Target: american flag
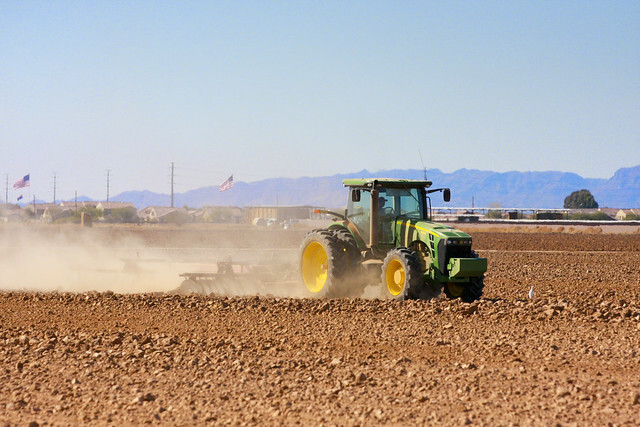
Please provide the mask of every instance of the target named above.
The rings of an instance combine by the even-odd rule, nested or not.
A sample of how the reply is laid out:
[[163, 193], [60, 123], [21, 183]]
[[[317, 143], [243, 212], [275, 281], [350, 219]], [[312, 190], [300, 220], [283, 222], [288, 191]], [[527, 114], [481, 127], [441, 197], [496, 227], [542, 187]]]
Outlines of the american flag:
[[22, 178], [18, 180], [13, 184], [13, 188], [16, 189], [20, 188], [29, 187], [30, 185], [30, 180], [29, 173]]
[[219, 186], [219, 190], [220, 192], [228, 190], [232, 188], [234, 184], [233, 181], [233, 175], [232, 175]]

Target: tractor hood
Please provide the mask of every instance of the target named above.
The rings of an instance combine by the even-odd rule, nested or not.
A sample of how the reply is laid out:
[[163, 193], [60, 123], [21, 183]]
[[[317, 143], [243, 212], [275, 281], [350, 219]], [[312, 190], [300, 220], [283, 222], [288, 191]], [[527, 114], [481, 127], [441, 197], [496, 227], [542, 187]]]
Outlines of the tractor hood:
[[396, 222], [396, 234], [400, 244], [409, 245], [413, 242], [419, 240], [424, 242], [446, 240], [465, 240], [471, 241], [471, 236], [464, 232], [449, 226], [425, 220], [407, 219], [398, 218]]

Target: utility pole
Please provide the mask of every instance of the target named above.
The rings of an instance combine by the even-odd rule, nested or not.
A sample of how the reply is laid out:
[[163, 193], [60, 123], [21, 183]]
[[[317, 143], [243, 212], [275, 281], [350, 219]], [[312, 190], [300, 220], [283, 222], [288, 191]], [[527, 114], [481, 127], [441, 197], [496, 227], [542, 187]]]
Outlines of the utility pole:
[[37, 218], [36, 202], [36, 198], [35, 193], [33, 197], [33, 202], [34, 218], [34, 222], [36, 222]]
[[56, 178], [57, 178], [55, 173], [54, 172], [53, 181], [53, 204], [56, 204]]
[[109, 198], [110, 184], [110, 170], [107, 170], [107, 180], [106, 185], [107, 189], [106, 198], [106, 202], [109, 202]]
[[171, 203], [170, 205], [172, 209], [174, 206], [174, 162], [172, 162], [171, 165]]
[[9, 176], [10, 175], [6, 174], [6, 180], [5, 197], [5, 203], [7, 204], [9, 203], [8, 198], [9, 180]]
[[77, 213], [78, 208], [77, 207], [77, 189], [75, 192], [75, 212]]
[[423, 166], [423, 171], [424, 179], [426, 182], [427, 178], [427, 169], [424, 164], [422, 157], [421, 152], [422, 151], [418, 150], [422, 166]]

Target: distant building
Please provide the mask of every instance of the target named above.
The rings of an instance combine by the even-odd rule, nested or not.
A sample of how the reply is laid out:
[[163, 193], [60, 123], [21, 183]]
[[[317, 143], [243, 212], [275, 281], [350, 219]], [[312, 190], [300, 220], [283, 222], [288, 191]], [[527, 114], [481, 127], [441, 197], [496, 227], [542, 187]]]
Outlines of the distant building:
[[615, 215], [616, 220], [619, 220], [623, 221], [628, 219], [628, 217], [633, 217], [637, 218], [640, 214], [640, 209], [636, 210], [632, 209], [628, 209], [626, 210], [620, 209]]
[[73, 216], [75, 209], [68, 207], [63, 207], [56, 205], [52, 205], [54, 206], [49, 206], [45, 208], [42, 214], [42, 221], [49, 222], [53, 222], [65, 218]]
[[[597, 209], [597, 211], [603, 213], [612, 219], [614, 219], [619, 209], [603, 207], [601, 207]], [[588, 212], [588, 210], [584, 210], [587, 212]]]
[[192, 214], [196, 222], [230, 223], [237, 224], [242, 223], [245, 217], [245, 215], [242, 208], [230, 206], [227, 207], [223, 206], [207, 206], [193, 211]]
[[68, 207], [76, 209], [75, 208], [77, 207], [78, 209], [85, 208], [96, 208], [97, 204], [101, 202], [91, 201], [77, 201], [71, 200], [73, 201], [62, 201], [60, 204], [61, 207]]
[[535, 211], [533, 215], [533, 219], [538, 220], [560, 220], [565, 219], [565, 215], [563, 212], [549, 211], [537, 210], [539, 211]]
[[304, 219], [310, 219], [314, 216], [313, 212], [318, 207], [306, 206], [254, 206], [245, 208], [246, 222], [250, 224], [254, 224], [261, 219], [268, 220], [272, 220], [278, 223], [284, 221], [295, 219], [301, 220]]
[[107, 215], [112, 213], [113, 211], [118, 210], [128, 211], [132, 214], [137, 214], [137, 209], [133, 203], [121, 202], [98, 202], [95, 208], [103, 212], [103, 215]]
[[23, 211], [27, 212], [29, 217], [34, 218], [34, 208], [35, 210], [35, 219], [42, 219], [43, 215], [47, 209], [57, 209], [61, 207], [57, 204], [51, 203], [37, 203], [35, 204], [29, 204], [24, 207]]
[[138, 211], [138, 217], [145, 222], [152, 223], [184, 223], [193, 221], [193, 218], [190, 214], [187, 209], [175, 207], [155, 206], [150, 206]]

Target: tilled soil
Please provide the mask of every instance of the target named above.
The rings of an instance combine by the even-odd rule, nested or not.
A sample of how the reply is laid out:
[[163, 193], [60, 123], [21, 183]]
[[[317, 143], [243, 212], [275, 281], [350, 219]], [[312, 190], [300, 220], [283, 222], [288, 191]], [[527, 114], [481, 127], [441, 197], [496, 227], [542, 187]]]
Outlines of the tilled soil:
[[[108, 293], [0, 293], [0, 421], [15, 425], [94, 423], [99, 424], [297, 424], [352, 425], [393, 424], [567, 425], [640, 425], [640, 254], [637, 235], [600, 235], [476, 233], [473, 245], [490, 260], [483, 299], [471, 304], [443, 299], [403, 302], [356, 299], [323, 300], [256, 297], [234, 298], [152, 294], [128, 295]], [[531, 301], [527, 295], [532, 285], [535, 293]]]

